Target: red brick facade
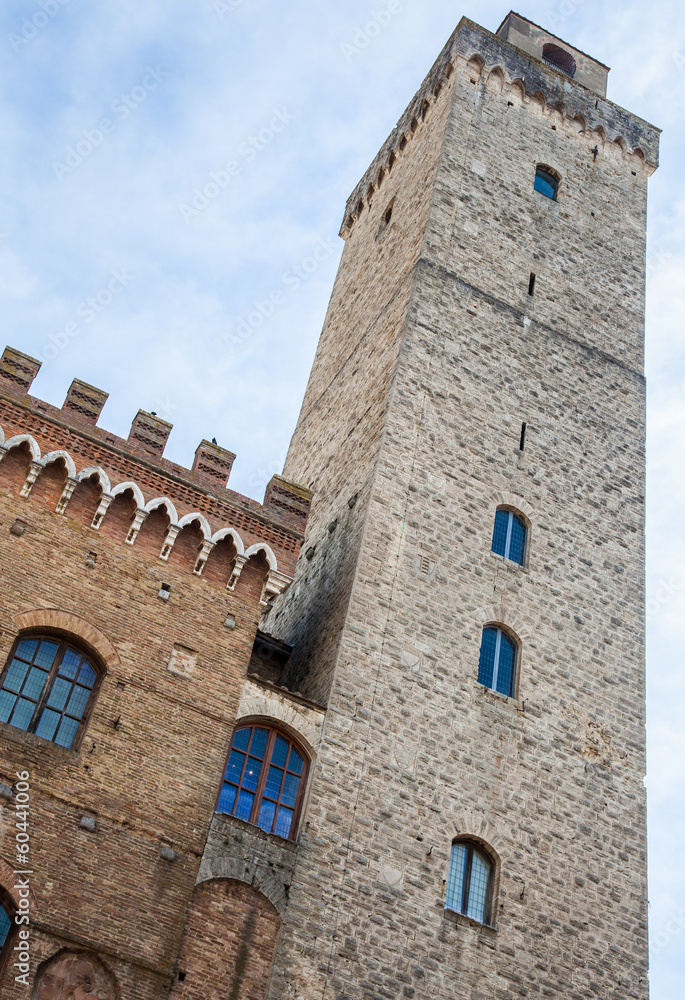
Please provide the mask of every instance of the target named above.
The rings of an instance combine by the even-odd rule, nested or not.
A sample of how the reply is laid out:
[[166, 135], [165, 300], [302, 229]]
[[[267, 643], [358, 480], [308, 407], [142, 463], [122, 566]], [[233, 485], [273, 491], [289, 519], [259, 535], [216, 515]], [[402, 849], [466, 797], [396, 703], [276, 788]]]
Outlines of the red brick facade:
[[[66, 404], [61, 411], [27, 395], [33, 361], [8, 349], [0, 362], [0, 567], [3, 583], [0, 611], [0, 668], [19, 636], [40, 633], [67, 639], [85, 651], [103, 675], [81, 742], [69, 750], [9, 724], [0, 724], [0, 783], [14, 788], [14, 797], [0, 799], [3, 815], [0, 875], [10, 896], [16, 855], [14, 821], [17, 772], [30, 772], [31, 991], [13, 979], [14, 971], [7, 965], [0, 989], [1, 999], [32, 996], [41, 1000], [150, 1000], [165, 997], [176, 978], [179, 946], [221, 780], [263, 603], [286, 584], [294, 571], [311, 495], [277, 478], [270, 484], [264, 506], [224, 488], [232, 455], [204, 441], [194, 470], [183, 469], [153, 454], [160, 422], [150, 414], [133, 424], [139, 435], [124, 441], [96, 427], [90, 416]], [[273, 907], [264, 899], [256, 908], [255, 934], [265, 941], [275, 940]], [[246, 982], [260, 983], [264, 969], [248, 965]], [[236, 962], [229, 933], [222, 967]], [[256, 890], [233, 887], [238, 899], [253, 899]], [[187, 938], [186, 952], [194, 962], [193, 941]], [[203, 888], [197, 898], [211, 898], [212, 889]]]

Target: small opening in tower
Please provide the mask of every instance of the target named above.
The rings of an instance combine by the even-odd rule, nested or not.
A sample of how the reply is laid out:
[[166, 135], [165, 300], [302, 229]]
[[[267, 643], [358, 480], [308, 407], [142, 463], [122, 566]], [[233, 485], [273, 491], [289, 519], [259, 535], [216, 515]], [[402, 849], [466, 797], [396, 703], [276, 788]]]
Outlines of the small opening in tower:
[[526, 424], [524, 421], [521, 426], [520, 442], [519, 446], [519, 450], [524, 452], [526, 433]]
[[551, 43], [546, 43], [543, 47], [542, 55], [543, 61], [554, 68], [559, 70], [571, 78], [575, 77], [576, 67], [576, 63], [573, 57], [570, 53], [558, 46]]
[[392, 216], [393, 211], [393, 207], [392, 202], [387, 209], [384, 215], [384, 222], [386, 226], [390, 223]]
[[535, 288], [536, 276], [535, 274], [531, 272], [529, 282], [528, 291], [528, 295], [533, 297]]
[[407, 140], [406, 136], [403, 135], [401, 140], [400, 141], [399, 146], [401, 150], [405, 149], [407, 145]]
[[534, 184], [534, 190], [553, 200], [557, 200], [559, 184], [559, 176], [549, 167], [545, 165], [539, 164], [536, 168]]
[[396, 157], [394, 153], [395, 152], [391, 152], [389, 157], [388, 164], [388, 171], [390, 172], [392, 169], [396, 161]]
[[418, 122], [417, 118], [414, 117], [411, 122], [410, 128], [414, 134], [417, 130], [419, 126], [419, 122]]

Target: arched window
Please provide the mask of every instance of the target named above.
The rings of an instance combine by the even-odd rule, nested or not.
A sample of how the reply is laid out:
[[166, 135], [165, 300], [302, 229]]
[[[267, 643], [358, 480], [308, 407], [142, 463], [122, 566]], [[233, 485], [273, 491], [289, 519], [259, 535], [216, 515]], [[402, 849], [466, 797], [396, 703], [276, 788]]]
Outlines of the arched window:
[[89, 716], [101, 675], [91, 658], [73, 644], [54, 636], [40, 636], [36, 635], [18, 639], [4, 669], [0, 684], [0, 721], [37, 735], [66, 748], [71, 748], [78, 742]]
[[483, 628], [478, 675], [478, 682], [485, 686], [509, 697], [513, 697], [515, 690], [517, 658], [518, 648], [513, 639], [499, 627], [493, 625]]
[[264, 725], [238, 727], [234, 734], [223, 784], [216, 811], [229, 814], [259, 827], [266, 832], [276, 834], [287, 839], [294, 839], [305, 786], [308, 763], [305, 753], [291, 738], [278, 730]]
[[576, 69], [576, 63], [574, 58], [569, 52], [554, 44], [550, 43], [546, 43], [543, 47], [543, 61], [554, 68], [559, 70], [573, 79], [575, 75]]
[[525, 564], [527, 536], [527, 528], [524, 520], [510, 509], [504, 508], [498, 508], [496, 512], [492, 542], [492, 551], [521, 565]]
[[483, 924], [491, 925], [494, 864], [485, 852], [471, 841], [457, 841], [452, 844], [446, 896], [445, 908], [461, 913]]
[[553, 200], [557, 200], [558, 189], [559, 185], [559, 178], [550, 168], [543, 165], [537, 165], [534, 186], [534, 190]]

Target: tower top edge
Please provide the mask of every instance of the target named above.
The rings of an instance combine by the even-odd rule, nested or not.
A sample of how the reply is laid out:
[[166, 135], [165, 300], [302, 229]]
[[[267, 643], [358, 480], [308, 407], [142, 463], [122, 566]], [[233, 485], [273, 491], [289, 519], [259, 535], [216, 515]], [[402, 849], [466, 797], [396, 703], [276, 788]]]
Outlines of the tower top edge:
[[554, 34], [547, 29], [522, 15], [512, 10], [505, 17], [495, 33], [498, 37], [509, 38], [505, 33], [514, 18], [529, 27], [533, 28], [549, 38], [559, 42], [567, 49], [589, 60], [593, 63], [605, 70], [607, 74], [611, 71], [610, 67], [594, 57], [572, 45], [564, 39]]
[[[534, 98], [543, 103], [544, 108], [560, 110], [566, 117], [582, 117], [587, 132], [597, 131], [600, 141], [618, 142], [628, 154], [639, 154], [650, 174], [658, 167], [658, 153], [661, 130], [589, 88], [581, 80], [573, 78], [512, 42], [463, 16], [414, 96], [376, 156], [348, 198], [340, 234], [345, 237], [369, 191], [376, 186], [378, 177], [400, 153], [403, 138], [411, 139], [412, 124], [421, 120], [425, 106], [433, 101], [458, 64], [479, 60], [484, 78], [495, 68], [503, 73], [508, 84], [516, 83], [522, 86], [527, 99]], [[564, 42], [566, 49], [591, 59]], [[592, 60], [607, 73], [609, 69], [596, 60]]]

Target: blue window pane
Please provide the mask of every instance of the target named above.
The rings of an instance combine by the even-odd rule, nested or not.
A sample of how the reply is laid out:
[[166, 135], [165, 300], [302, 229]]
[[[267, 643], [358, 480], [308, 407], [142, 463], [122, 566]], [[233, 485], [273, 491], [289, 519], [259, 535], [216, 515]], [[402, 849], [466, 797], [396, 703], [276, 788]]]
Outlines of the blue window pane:
[[35, 664], [49, 670], [54, 661], [56, 653], [59, 647], [59, 643], [48, 641], [41, 641], [39, 650], [34, 660]]
[[546, 171], [538, 169], [536, 172], [534, 187], [535, 190], [549, 198], [554, 200], [556, 198], [557, 188], [558, 187], [556, 179]]
[[59, 668], [58, 672], [61, 676], [66, 677], [72, 680], [76, 679], [81, 659], [73, 650], [67, 648]]
[[232, 749], [229, 759], [225, 774], [225, 779], [239, 784], [246, 758], [244, 754]]
[[270, 766], [264, 791], [264, 796], [278, 800], [284, 772], [282, 769]]
[[256, 790], [262, 766], [262, 761], [249, 756], [243, 777], [242, 786], [252, 791]]
[[16, 700], [16, 695], [6, 691], [0, 691], [0, 722], [7, 722], [14, 707]]
[[21, 688], [29, 669], [29, 664], [14, 659], [9, 669], [3, 684], [3, 688], [7, 689], [16, 693], [20, 692]]
[[32, 661], [38, 646], [38, 640], [29, 639], [31, 640], [25, 640], [19, 643], [16, 654], [17, 656], [29, 661]]
[[288, 770], [298, 775], [302, 775], [304, 760], [300, 753], [293, 746], [290, 752], [290, 756], [288, 764]]
[[260, 811], [258, 822], [258, 826], [267, 833], [272, 833], [274, 819], [276, 808], [276, 803], [267, 800], [263, 800]]
[[512, 696], [514, 684], [514, 674], [516, 651], [516, 646], [509, 637], [502, 633], [500, 645], [497, 681], [497, 690], [508, 697]]
[[525, 534], [526, 532], [524, 523], [517, 516], [512, 514], [511, 535], [508, 556], [508, 558], [517, 563], [523, 566], [525, 553]]
[[89, 688], [93, 687], [97, 676], [95, 671], [88, 663], [84, 661], [78, 675], [78, 683]]
[[12, 716], [10, 720], [10, 724], [23, 730], [26, 730], [36, 707], [35, 703], [19, 697], [16, 703]]
[[280, 801], [285, 805], [295, 807], [297, 795], [299, 789], [300, 781], [300, 777], [290, 774], [286, 774]]
[[47, 702], [48, 706], [61, 712], [65, 707], [72, 686], [70, 682], [64, 679], [56, 678], [49, 695]]
[[89, 700], [91, 692], [87, 689], [76, 685], [69, 700], [66, 710], [68, 714], [78, 719], [81, 719]]
[[510, 512], [506, 510], [501, 509], [496, 512], [492, 543], [492, 551], [501, 556], [505, 556], [506, 552], [506, 544]]
[[0, 905], [0, 949], [4, 946], [6, 940], [12, 924], [12, 920], [11, 918], [5, 909], [4, 906]]
[[235, 786], [228, 784], [224, 784], [221, 793], [217, 807], [217, 812], [232, 814], [235, 802], [237, 789]]
[[255, 728], [250, 749], [250, 753], [254, 756], [263, 759], [266, 747], [268, 736], [268, 730], [257, 728]]
[[66, 748], [71, 748], [78, 729], [79, 723], [77, 720], [64, 717], [60, 725], [57, 735], [53, 741]]
[[37, 701], [40, 697], [48, 677], [48, 673], [35, 667], [32, 667], [22, 690], [22, 695]]
[[238, 801], [236, 806], [234, 816], [245, 821], [249, 821], [253, 803], [254, 801], [254, 795], [251, 793], [244, 790], [241, 790], [238, 797]]
[[233, 743], [234, 748], [241, 751], [247, 751], [249, 745], [249, 741], [252, 730], [251, 728], [246, 728], [237, 731], [234, 736]]
[[490, 872], [491, 865], [484, 856], [474, 850], [472, 860], [467, 912], [467, 916], [484, 924]]
[[478, 676], [478, 682], [488, 687], [492, 687], [495, 662], [495, 656], [497, 637], [497, 629], [493, 628], [484, 628], [482, 635]]
[[462, 906], [467, 849], [464, 844], [454, 844], [451, 851], [445, 907], [462, 913]]
[[36, 735], [44, 738], [48, 740], [52, 740], [54, 736], [62, 714], [47, 708], [42, 712], [40, 720], [36, 729]]
[[280, 767], [285, 767], [287, 762], [289, 745], [288, 741], [280, 735], [276, 737], [272, 754], [272, 762]]
[[292, 810], [281, 806], [278, 810], [278, 815], [274, 831], [273, 832], [278, 835], [285, 838], [289, 837], [292, 824], [293, 814]]

